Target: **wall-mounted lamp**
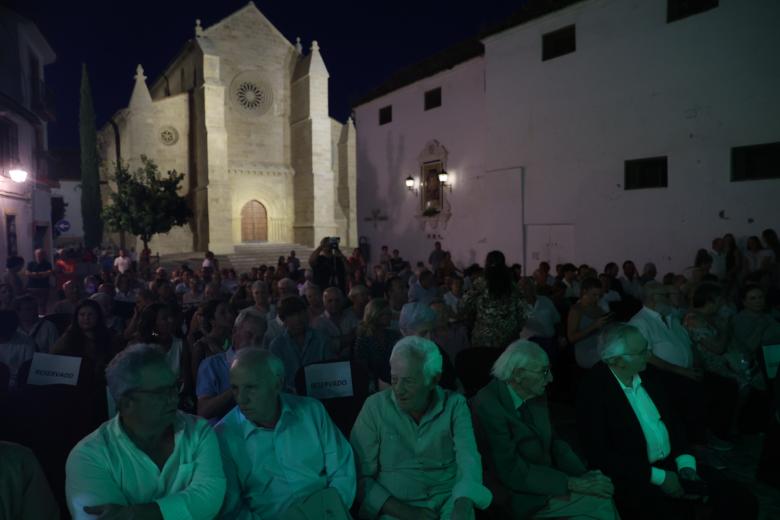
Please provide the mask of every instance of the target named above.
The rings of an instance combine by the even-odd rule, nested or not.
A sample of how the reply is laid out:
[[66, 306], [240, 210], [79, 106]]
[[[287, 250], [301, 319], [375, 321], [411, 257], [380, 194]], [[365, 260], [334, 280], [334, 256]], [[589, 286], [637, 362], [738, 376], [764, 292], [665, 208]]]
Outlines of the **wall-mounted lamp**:
[[408, 191], [417, 193], [418, 191], [415, 187], [416, 183], [415, 179], [410, 175], [405, 180], [405, 185]]
[[23, 183], [27, 180], [28, 174], [26, 170], [18, 168], [12, 169], [8, 172], [10, 179], [17, 183]]
[[444, 170], [442, 170], [438, 175], [438, 180], [439, 180], [442, 187], [443, 188], [448, 189], [449, 192], [452, 192], [452, 184], [447, 181], [449, 181], [449, 177], [448, 173]]

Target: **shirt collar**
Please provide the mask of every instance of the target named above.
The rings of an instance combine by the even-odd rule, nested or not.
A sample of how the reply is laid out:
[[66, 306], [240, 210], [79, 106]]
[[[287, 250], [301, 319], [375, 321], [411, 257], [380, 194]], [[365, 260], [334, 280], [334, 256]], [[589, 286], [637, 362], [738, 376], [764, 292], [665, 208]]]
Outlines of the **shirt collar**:
[[238, 420], [240, 424], [242, 435], [244, 439], [248, 439], [252, 434], [258, 431], [278, 431], [284, 418], [289, 414], [293, 414], [294, 412], [284, 393], [279, 393], [279, 399], [281, 408], [279, 418], [273, 429], [261, 427], [254, 423], [244, 415], [240, 408], [236, 407], [236, 411], [238, 416]]
[[636, 391], [641, 384], [641, 378], [638, 373], [634, 375], [631, 382], [631, 386], [626, 386], [614, 372], [611, 367], [609, 367], [610, 371], [617, 381], [623, 391]]
[[517, 410], [523, 405], [525, 401], [520, 397], [508, 382], [506, 384], [514, 409]]
[[[440, 387], [437, 384], [433, 391], [434, 395], [433, 400], [419, 422], [419, 425], [421, 425], [439, 414], [444, 409], [445, 395], [444, 390]], [[410, 421], [414, 419], [409, 414], [400, 408], [392, 388], [386, 390], [390, 393], [391, 399], [398, 412], [403, 415], [409, 417]]]

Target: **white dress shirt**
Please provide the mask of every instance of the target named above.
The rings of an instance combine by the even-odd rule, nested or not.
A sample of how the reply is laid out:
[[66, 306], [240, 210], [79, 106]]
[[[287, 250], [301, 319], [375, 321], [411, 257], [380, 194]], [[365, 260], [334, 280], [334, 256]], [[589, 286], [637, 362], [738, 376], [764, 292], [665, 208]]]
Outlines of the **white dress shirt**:
[[126, 434], [118, 416], [102, 424], [99, 428], [79, 442], [69, 455], [66, 465], [66, 497], [69, 510], [74, 520], [94, 520], [95, 516], [85, 513], [83, 507], [109, 504], [136, 505], [156, 502], [165, 520], [208, 520], [217, 515], [225, 493], [225, 480], [216, 436], [204, 419], [177, 411], [174, 429], [174, 449], [161, 470]]
[[215, 427], [222, 451], [223, 462], [228, 484], [221, 519], [279, 519], [292, 504], [328, 487], [335, 488], [347, 509], [351, 507], [356, 491], [356, 471], [353, 453], [350, 445], [333, 423], [321, 403], [315, 399], [287, 394], [280, 394], [281, 411], [279, 419], [273, 430], [257, 426], [236, 407], [223, 418]]
[[[648, 393], [641, 384], [641, 377], [635, 373], [630, 386], [626, 386], [613, 372], [638, 420], [647, 444], [648, 459], [651, 465], [667, 457], [671, 451], [671, 446], [668, 431], [656, 407]], [[678, 470], [685, 468], [696, 470], [696, 462], [693, 456], [681, 453], [675, 460]], [[651, 483], [655, 485], [662, 485], [665, 480], [665, 471], [659, 468], [651, 467]]]
[[685, 368], [692, 368], [694, 359], [691, 342], [687, 332], [677, 317], [671, 316], [662, 316], [657, 312], [645, 306], [630, 319], [629, 325], [635, 326], [646, 340], [653, 355], [671, 364]]

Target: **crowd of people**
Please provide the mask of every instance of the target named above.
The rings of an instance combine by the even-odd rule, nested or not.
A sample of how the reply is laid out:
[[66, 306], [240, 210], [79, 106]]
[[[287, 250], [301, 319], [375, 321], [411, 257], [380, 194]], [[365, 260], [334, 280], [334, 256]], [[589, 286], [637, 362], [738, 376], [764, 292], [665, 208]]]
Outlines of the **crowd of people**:
[[[21, 443], [0, 442], [0, 506], [6, 518], [58, 518], [63, 508], [75, 519], [166, 518], [398, 518], [402, 519], [535, 518], [757, 518], [757, 501], [746, 488], [726, 478], [722, 453], [733, 449], [743, 433], [771, 431], [779, 423], [777, 389], [766, 369], [763, 346], [780, 344], [780, 241], [770, 228], [759, 237], [749, 237], [743, 251], [730, 233], [697, 252], [689, 270], [661, 275], [650, 262], [639, 272], [633, 262], [608, 263], [600, 273], [590, 265], [540, 263], [528, 277], [520, 264], [508, 265], [502, 251], [490, 251], [483, 264], [459, 269], [438, 241], [426, 261], [409, 262], [385, 245], [374, 261], [360, 248], [345, 257], [336, 239], [326, 237], [303, 263], [294, 253], [239, 275], [208, 252], [199, 266], [156, 267], [126, 252], [58, 252], [53, 266], [41, 249], [27, 265], [21, 257], [9, 257], [0, 290], [0, 405], [23, 401], [35, 353], [80, 358], [76, 403], [88, 434], [70, 444], [62, 478], [49, 455], [24, 447], [23, 426], [11, 416], [0, 434]], [[352, 375], [347, 396], [355, 413], [336, 414], [327, 398], [308, 397], [308, 366], [334, 367], [333, 362], [348, 362]], [[574, 447], [559, 437], [547, 404], [548, 398], [577, 411]], [[57, 437], [56, 428], [38, 435]]]

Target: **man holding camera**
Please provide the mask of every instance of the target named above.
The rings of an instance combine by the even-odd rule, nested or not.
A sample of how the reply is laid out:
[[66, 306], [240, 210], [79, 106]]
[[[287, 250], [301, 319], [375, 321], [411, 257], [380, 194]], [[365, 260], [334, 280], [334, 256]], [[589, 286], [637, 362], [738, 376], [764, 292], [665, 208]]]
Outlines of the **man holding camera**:
[[321, 240], [319, 247], [314, 250], [309, 259], [309, 264], [313, 271], [313, 282], [323, 290], [329, 287], [338, 287], [345, 295], [347, 289], [346, 284], [347, 272], [345, 259], [339, 248], [339, 237], [326, 237]]

